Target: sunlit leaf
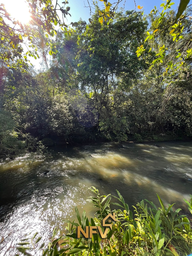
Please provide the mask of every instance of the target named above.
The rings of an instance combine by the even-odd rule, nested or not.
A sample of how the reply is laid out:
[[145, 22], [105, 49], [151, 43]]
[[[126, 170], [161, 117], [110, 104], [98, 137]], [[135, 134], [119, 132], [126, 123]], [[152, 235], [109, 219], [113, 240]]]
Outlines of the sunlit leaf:
[[163, 238], [159, 240], [158, 249], [161, 249], [164, 244], [164, 238]]
[[156, 31], [155, 29], [153, 33], [155, 33], [159, 30], [157, 28]]
[[99, 10], [99, 16], [103, 16], [103, 12]]
[[100, 23], [103, 24], [103, 17], [100, 17], [99, 20]]
[[110, 8], [112, 4], [110, 3], [109, 3], [106, 5], [105, 12], [109, 12], [110, 10]]

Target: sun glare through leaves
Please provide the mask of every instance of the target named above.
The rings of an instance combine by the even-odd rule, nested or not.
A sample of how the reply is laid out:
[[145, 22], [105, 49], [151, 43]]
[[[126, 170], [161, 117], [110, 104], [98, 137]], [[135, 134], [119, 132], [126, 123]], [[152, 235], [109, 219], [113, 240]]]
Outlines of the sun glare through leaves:
[[12, 0], [2, 0], [1, 2], [4, 4], [7, 11], [12, 17], [23, 24], [25, 24], [29, 23], [30, 19], [31, 19], [28, 5], [26, 1], [24, 0], [16, 0], [18, 1]]

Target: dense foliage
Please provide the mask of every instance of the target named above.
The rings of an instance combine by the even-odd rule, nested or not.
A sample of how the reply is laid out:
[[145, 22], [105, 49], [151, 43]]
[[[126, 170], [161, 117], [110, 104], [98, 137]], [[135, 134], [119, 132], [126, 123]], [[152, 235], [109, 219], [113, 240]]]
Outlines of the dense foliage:
[[[105, 1], [105, 9], [101, 10], [96, 6], [95, 11], [88, 23], [84, 21], [74, 22], [68, 28], [58, 29], [57, 34], [54, 39], [46, 38], [44, 34], [54, 32], [58, 17], [54, 10], [45, 14], [41, 19], [51, 23], [50, 30], [47, 22], [42, 28], [31, 23], [31, 30], [23, 32], [29, 37], [30, 44], [36, 47], [43, 59], [47, 69], [37, 74], [30, 68], [17, 62], [23, 52], [17, 47], [22, 47], [20, 34], [18, 34], [18, 44], [8, 44], [16, 50], [17, 56], [2, 58], [0, 81], [0, 95], [1, 103], [0, 108], [2, 119], [0, 131], [1, 140], [0, 149], [0, 155], [12, 154], [25, 147], [36, 150], [38, 145], [52, 146], [59, 143], [65, 145], [103, 140], [119, 141], [134, 140], [148, 140], [185, 137], [191, 136], [192, 115], [191, 106], [191, 58], [186, 56], [186, 50], [190, 51], [192, 26], [190, 8], [179, 20], [179, 25], [172, 29], [177, 16], [171, 9], [171, 2], [167, 1], [162, 15], [155, 8], [147, 17], [140, 11], [117, 11], [112, 15], [110, 9], [111, 5]], [[10, 38], [1, 38], [2, 49], [6, 49], [13, 53], [12, 49], [6, 48]], [[49, 64], [46, 55], [47, 51], [53, 52], [54, 48], [54, 54]], [[49, 9], [51, 2], [47, 1], [44, 5]], [[162, 23], [167, 27], [167, 31], [160, 28]], [[29, 36], [36, 31], [36, 39]], [[70, 10], [66, 8], [65, 15]], [[101, 23], [102, 11], [104, 16]], [[4, 30], [8, 25], [4, 24]], [[175, 40], [172, 39], [175, 33]], [[46, 10], [40, 8], [39, 11]]]
[[[1, 65], [3, 62], [3, 67], [6, 66], [14, 68], [19, 68], [24, 70], [29, 66], [28, 57], [32, 55], [35, 59], [39, 56], [38, 51], [39, 46], [36, 41], [41, 41], [46, 37], [53, 36], [56, 34], [56, 30], [55, 26], [59, 24], [62, 30], [65, 25], [64, 20], [60, 18], [61, 16], [58, 11], [59, 10], [63, 18], [69, 14], [70, 7], [67, 7], [68, 2], [66, 1], [60, 5], [57, 0], [55, 4], [50, 0], [28, 0], [29, 14], [31, 18], [29, 24], [24, 24], [17, 20], [13, 18], [5, 8], [4, 4], [0, 3], [0, 57]], [[26, 47], [22, 46], [26, 43]], [[27, 52], [24, 48], [28, 48]]]

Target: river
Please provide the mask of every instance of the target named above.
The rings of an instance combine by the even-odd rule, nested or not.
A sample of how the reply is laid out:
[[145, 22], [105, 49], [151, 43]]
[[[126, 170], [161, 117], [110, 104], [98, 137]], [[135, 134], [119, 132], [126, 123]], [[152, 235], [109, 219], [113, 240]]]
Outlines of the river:
[[[68, 149], [58, 148], [44, 155], [40, 155], [33, 153], [22, 155], [13, 160], [7, 159], [0, 163], [0, 256], [11, 256], [16, 254], [15, 246], [21, 239], [32, 235], [37, 231], [42, 237], [42, 241], [46, 242], [50, 239], [54, 227], [60, 228], [61, 232], [65, 230], [66, 220], [72, 220], [75, 215], [75, 205], [79, 208], [80, 212], [86, 211], [88, 216], [92, 216], [95, 211], [91, 204], [85, 201], [91, 194], [88, 188], [94, 186], [99, 189], [102, 194], [115, 194], [118, 189], [130, 206], [144, 199], [152, 201], [158, 205], [157, 194], [160, 196], [165, 204], [176, 203], [176, 207], [180, 207], [185, 210], [188, 208], [182, 199], [189, 199], [192, 192], [192, 142], [162, 142], [160, 143], [138, 144], [125, 143], [117, 144], [106, 143], [72, 148]], [[34, 255], [39, 255], [36, 251]]]

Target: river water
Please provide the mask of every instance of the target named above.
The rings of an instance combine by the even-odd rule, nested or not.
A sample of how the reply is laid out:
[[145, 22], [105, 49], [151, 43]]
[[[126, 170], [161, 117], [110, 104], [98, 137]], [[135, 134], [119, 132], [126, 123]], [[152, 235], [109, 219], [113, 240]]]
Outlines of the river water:
[[[0, 163], [0, 256], [6, 255], [11, 256], [16, 254], [16, 245], [21, 239], [32, 236], [37, 231], [42, 237], [42, 241], [47, 242], [51, 237], [54, 227], [60, 228], [61, 232], [65, 230], [66, 220], [72, 220], [75, 215], [75, 207], [77, 206], [80, 212], [86, 211], [88, 216], [92, 216], [95, 211], [91, 204], [85, 201], [91, 194], [88, 188], [94, 186], [99, 189], [102, 194], [115, 194], [118, 189], [130, 206], [144, 199], [152, 201], [158, 205], [157, 194], [160, 196], [165, 204], [176, 203], [176, 207], [180, 207], [185, 210], [188, 210], [183, 199], [189, 200], [192, 189], [192, 142], [163, 142], [165, 143], [135, 144], [126, 143], [118, 144], [112, 144], [108, 143], [78, 147], [67, 149], [58, 148], [46, 155], [28, 154], [18, 157], [12, 161], [8, 159]], [[38, 255], [37, 251], [33, 255]]]

